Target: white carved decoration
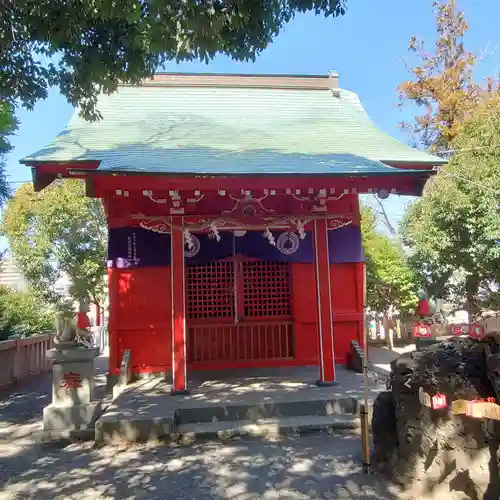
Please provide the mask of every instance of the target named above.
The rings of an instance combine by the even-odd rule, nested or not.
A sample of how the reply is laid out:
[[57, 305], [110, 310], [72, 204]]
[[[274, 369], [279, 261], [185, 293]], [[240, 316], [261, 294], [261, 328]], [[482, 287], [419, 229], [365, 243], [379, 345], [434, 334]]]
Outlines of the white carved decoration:
[[292, 232], [286, 232], [281, 234], [278, 238], [277, 245], [277, 249], [285, 255], [291, 255], [296, 253], [300, 245], [300, 240], [298, 235]]
[[162, 199], [154, 197], [152, 192], [151, 189], [146, 197], [150, 199], [153, 202], [157, 204], [165, 204], [169, 201], [166, 199], [162, 198]]
[[297, 220], [296, 225], [299, 236], [301, 240], [304, 240], [306, 236], [305, 226], [305, 222], [300, 220]]
[[[199, 253], [201, 247], [201, 243], [198, 237], [195, 235], [190, 234], [189, 237], [189, 243], [187, 240], [186, 243], [188, 247], [184, 249], [184, 253], [185, 257], [190, 258], [194, 257], [195, 256]], [[185, 234], [186, 237], [186, 231], [184, 234]]]
[[263, 236], [267, 238], [269, 242], [272, 246], [276, 246], [276, 242], [274, 237], [271, 231], [267, 228], [266, 228]]
[[194, 246], [194, 240], [193, 236], [188, 228], [187, 227], [184, 231], [184, 234], [185, 242], [187, 245], [189, 250], [193, 250], [192, 249]]
[[221, 238], [220, 235], [220, 233], [215, 222], [212, 222], [210, 225], [210, 230], [214, 236], [217, 242], [219, 242]]
[[[219, 228], [230, 231], [241, 233], [241, 235], [248, 230], [255, 230], [257, 231], [270, 229], [277, 230], [290, 230], [295, 227], [300, 239], [304, 239], [306, 235], [305, 227], [314, 220], [327, 220], [329, 230], [337, 229], [352, 223], [354, 218], [350, 215], [331, 215], [311, 215], [300, 218], [292, 216], [281, 216], [261, 217], [260, 222], [252, 223], [246, 223], [241, 220], [229, 218], [200, 219], [195, 222], [185, 221], [182, 231], [187, 228], [192, 232], [202, 232], [209, 231], [210, 236], [220, 241], [220, 237]], [[162, 217], [148, 216], [139, 213], [137, 214], [131, 214], [131, 218], [139, 221], [139, 227], [159, 233], [170, 233], [173, 226], [171, 217]]]
[[261, 198], [253, 198], [251, 191], [246, 190], [242, 190], [242, 194], [245, 195], [241, 198], [237, 198], [229, 194], [229, 198], [235, 202], [232, 209], [222, 212], [222, 214], [230, 214], [234, 212], [242, 205], [251, 205], [260, 207], [263, 212], [274, 213], [274, 210], [268, 209], [263, 206], [263, 202], [269, 195], [269, 193], [264, 194]]

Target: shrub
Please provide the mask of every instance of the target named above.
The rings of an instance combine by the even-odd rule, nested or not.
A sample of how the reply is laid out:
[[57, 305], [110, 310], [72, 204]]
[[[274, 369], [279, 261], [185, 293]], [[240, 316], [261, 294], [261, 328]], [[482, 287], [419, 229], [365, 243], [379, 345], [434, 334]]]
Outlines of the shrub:
[[39, 333], [44, 330], [53, 330], [55, 316], [53, 308], [44, 303], [32, 290], [22, 291], [16, 291], [5, 285], [0, 285], [0, 340], [5, 340], [12, 335], [19, 335], [23, 337], [28, 337]]

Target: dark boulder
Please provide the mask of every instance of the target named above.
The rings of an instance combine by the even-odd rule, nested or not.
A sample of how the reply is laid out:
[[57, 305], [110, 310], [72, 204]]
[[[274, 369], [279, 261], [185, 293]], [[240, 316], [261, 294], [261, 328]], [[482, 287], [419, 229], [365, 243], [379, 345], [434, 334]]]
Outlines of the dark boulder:
[[378, 394], [374, 402], [374, 408], [372, 420], [372, 427], [374, 451], [373, 461], [376, 466], [380, 466], [383, 472], [388, 472], [383, 469], [394, 467], [397, 459], [398, 443], [397, 426], [394, 399], [391, 391], [386, 391]]
[[481, 341], [461, 337], [430, 346], [420, 351], [402, 355], [391, 363], [390, 392], [382, 392], [375, 401], [372, 422], [374, 451], [373, 456], [374, 467], [390, 476], [400, 484], [419, 488], [418, 494], [451, 497], [452, 492], [459, 490], [473, 498], [500, 498], [498, 471], [500, 467], [500, 422], [450, 414], [450, 409], [434, 410], [422, 405], [419, 398], [420, 387], [431, 396], [437, 393], [445, 394], [449, 403], [458, 399], [473, 400], [477, 398], [499, 397], [500, 381], [500, 335], [492, 335]]

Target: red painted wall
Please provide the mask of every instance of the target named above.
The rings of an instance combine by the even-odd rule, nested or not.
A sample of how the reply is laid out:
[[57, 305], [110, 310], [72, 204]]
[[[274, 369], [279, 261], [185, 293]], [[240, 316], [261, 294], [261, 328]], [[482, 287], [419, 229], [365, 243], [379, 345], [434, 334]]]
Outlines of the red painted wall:
[[171, 298], [170, 294], [171, 286], [170, 267], [164, 268], [110, 269], [108, 274], [109, 280], [110, 308], [109, 317], [110, 353], [110, 373], [118, 373], [121, 359], [125, 349], [131, 349], [133, 371], [137, 373], [146, 372], [170, 372], [172, 359], [171, 340], [172, 321], [171, 312]]
[[[109, 327], [110, 337], [110, 373], [118, 373], [121, 358], [125, 349], [131, 349], [133, 370], [137, 373], [152, 372], [168, 372], [171, 368], [171, 330], [172, 326], [170, 288], [170, 268], [109, 269], [110, 309]], [[330, 265], [333, 312], [334, 310], [335, 362], [344, 365], [348, 360], [351, 339], [362, 340], [362, 288], [363, 266], [362, 262]], [[318, 361], [318, 335], [316, 317], [317, 304], [313, 264], [292, 264], [292, 302], [296, 343], [295, 348], [296, 362], [281, 361], [278, 365], [316, 365]], [[260, 361], [253, 364], [260, 366], [267, 363]], [[268, 365], [278, 366], [274, 361]]]
[[[334, 337], [335, 359], [336, 363], [343, 364], [348, 362], [351, 340], [362, 341], [362, 308], [363, 292], [362, 288], [363, 270], [363, 263], [331, 264], [330, 270], [332, 293], [332, 300], [334, 323]], [[314, 268], [312, 264], [294, 264], [292, 268], [293, 290], [293, 311], [295, 323], [296, 345], [296, 357], [305, 365], [317, 364], [319, 347], [316, 316], [317, 304], [317, 297], [314, 276]]]

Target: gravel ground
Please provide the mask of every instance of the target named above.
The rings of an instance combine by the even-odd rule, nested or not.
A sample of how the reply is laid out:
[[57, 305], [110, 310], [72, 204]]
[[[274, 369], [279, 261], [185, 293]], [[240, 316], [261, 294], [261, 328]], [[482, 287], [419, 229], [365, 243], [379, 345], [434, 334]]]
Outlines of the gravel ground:
[[96, 448], [92, 443], [75, 443], [64, 446], [41, 444], [41, 412], [50, 399], [50, 375], [43, 375], [31, 380], [18, 390], [0, 394], [0, 500], [29, 499], [121, 499], [237, 500], [300, 499], [382, 499], [389, 500], [398, 498], [395, 490], [377, 476], [363, 474], [360, 464], [360, 437], [323, 434], [314, 434], [274, 441], [240, 440], [225, 442], [209, 442], [191, 446], [176, 447], [162, 443], [154, 444]]
[[95, 448], [91, 443], [72, 444], [58, 450], [27, 444], [9, 456], [2, 452], [2, 462], [7, 481], [3, 486], [0, 499], [177, 499], [181, 500], [238, 499], [393, 499], [397, 498], [396, 492], [374, 475], [364, 475], [361, 470], [358, 457], [359, 439], [317, 434], [273, 442], [251, 441], [242, 440], [225, 443], [205, 443], [193, 446], [173, 447], [163, 444], [134, 445], [120, 448], [112, 447]]

